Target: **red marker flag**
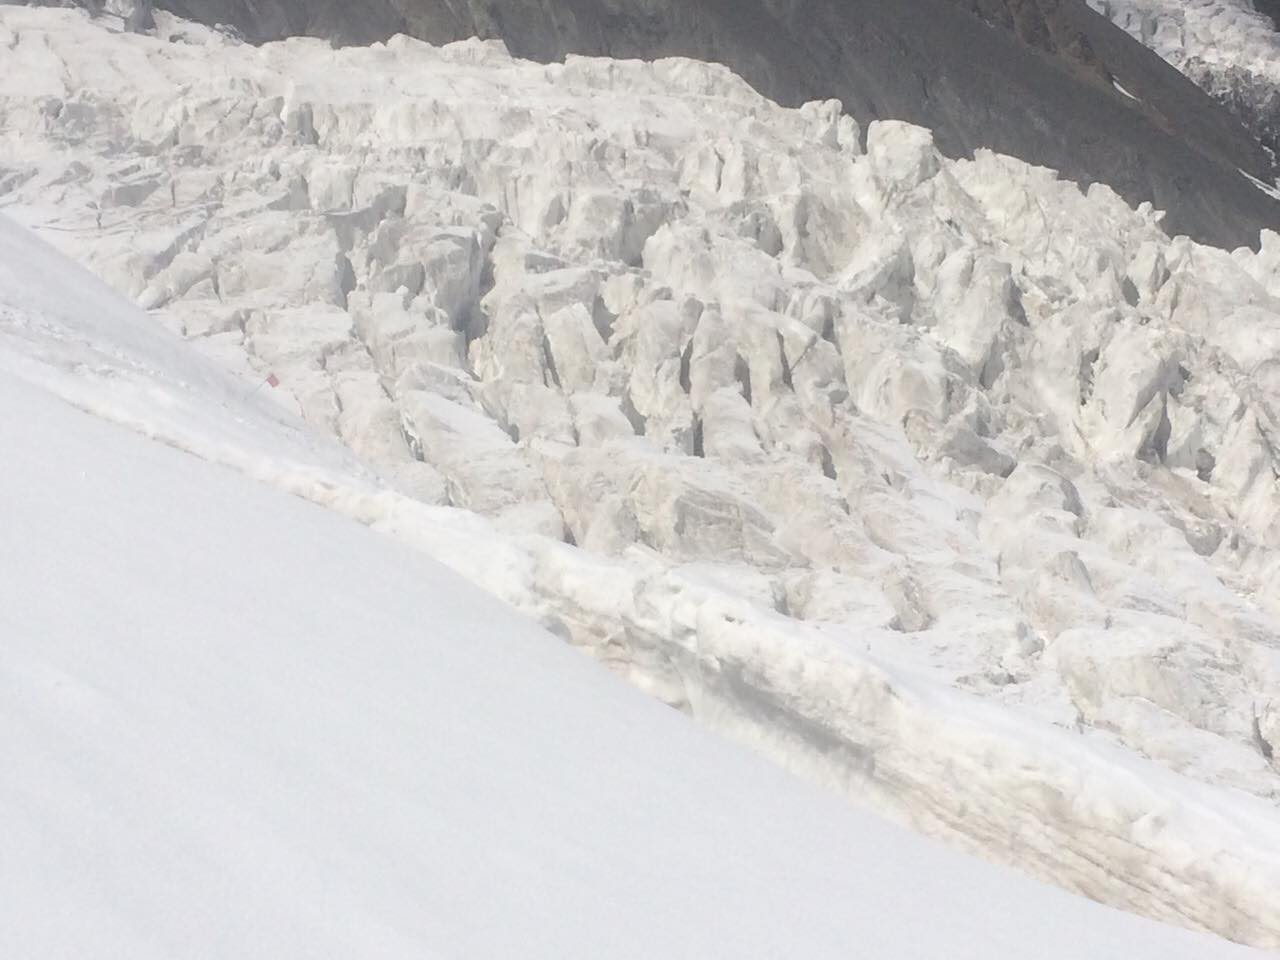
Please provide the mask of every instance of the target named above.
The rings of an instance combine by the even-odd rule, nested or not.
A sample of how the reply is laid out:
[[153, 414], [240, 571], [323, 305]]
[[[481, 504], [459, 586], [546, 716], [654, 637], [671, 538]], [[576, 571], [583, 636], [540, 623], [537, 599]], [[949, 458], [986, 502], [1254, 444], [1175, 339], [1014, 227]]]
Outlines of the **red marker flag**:
[[274, 389], [279, 386], [280, 382], [277, 376], [272, 372], [268, 374], [265, 382]]

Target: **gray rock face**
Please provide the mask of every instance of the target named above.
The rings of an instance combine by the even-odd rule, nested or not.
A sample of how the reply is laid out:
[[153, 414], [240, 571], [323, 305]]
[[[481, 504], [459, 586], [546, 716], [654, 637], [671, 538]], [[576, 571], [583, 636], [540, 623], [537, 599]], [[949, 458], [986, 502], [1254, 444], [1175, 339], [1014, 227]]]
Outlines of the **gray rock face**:
[[[864, 126], [873, 119], [893, 118], [931, 127], [944, 154], [962, 157], [981, 145], [1054, 168], [1078, 182], [1108, 182], [1132, 203], [1150, 201], [1168, 212], [1166, 228], [1221, 247], [1256, 243], [1259, 228], [1280, 225], [1280, 204], [1240, 178], [1238, 169], [1269, 181], [1271, 161], [1228, 111], [1080, 0], [874, 0], [647, 0], [641, 4], [604, 0], [370, 0], [359, 5], [329, 0], [160, 0], [159, 7], [207, 23], [228, 23], [254, 43], [303, 33], [351, 45], [384, 39], [400, 31], [437, 44], [474, 36], [503, 39], [515, 55], [541, 61], [559, 60], [569, 53], [647, 58], [677, 55], [725, 63], [768, 96], [786, 105], [836, 97]], [[1132, 97], [1115, 90], [1116, 79]]]
[[1089, 5], [1164, 58], [1232, 112], [1267, 150], [1280, 152], [1280, 34], [1276, 33], [1280, 16], [1280, 1], [1264, 0], [1089, 0]]
[[[36, 0], [32, 5], [75, 7], [86, 9], [93, 17], [104, 16], [117, 18], [124, 28], [131, 32], [139, 32], [151, 29], [155, 26], [153, 0], [46, 0], [42, 2]], [[17, 5], [23, 0], [0, 0], [0, 5]]]
[[1266, 16], [1270, 19], [1280, 28], [1280, 0], [1253, 0], [1254, 8], [1260, 13]]
[[1264, 146], [1271, 150], [1280, 152], [1280, 89], [1273, 78], [1262, 76], [1252, 70], [1236, 66], [1215, 69], [1201, 61], [1188, 64], [1188, 75], [1214, 96], [1242, 120]]

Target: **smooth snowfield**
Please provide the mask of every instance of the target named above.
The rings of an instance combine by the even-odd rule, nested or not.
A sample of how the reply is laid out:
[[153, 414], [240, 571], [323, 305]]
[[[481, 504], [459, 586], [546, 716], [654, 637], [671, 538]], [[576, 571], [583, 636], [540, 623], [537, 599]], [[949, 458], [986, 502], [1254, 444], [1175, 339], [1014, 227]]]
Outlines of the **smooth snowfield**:
[[0, 372], [5, 544], [0, 566], [0, 954], [7, 958], [502, 957], [638, 957], [1095, 958], [1245, 958], [1262, 954], [1110, 910], [967, 858], [855, 810], [696, 728], [433, 562], [347, 519], [75, 409], [40, 387]]

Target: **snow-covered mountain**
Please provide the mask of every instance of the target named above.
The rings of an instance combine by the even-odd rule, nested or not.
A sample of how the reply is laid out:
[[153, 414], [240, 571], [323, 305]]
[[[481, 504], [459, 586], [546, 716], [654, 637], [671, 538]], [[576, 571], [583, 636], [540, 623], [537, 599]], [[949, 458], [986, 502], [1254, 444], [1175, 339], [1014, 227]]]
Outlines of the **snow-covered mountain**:
[[[437, 44], [475, 37], [503, 40], [516, 57], [556, 63], [569, 54], [650, 59], [677, 56], [725, 64], [763, 94], [786, 106], [836, 98], [864, 128], [876, 119], [904, 120], [932, 129], [942, 154], [959, 159], [981, 146], [1056, 169], [1078, 183], [1105, 182], [1134, 205], [1148, 200], [1167, 212], [1170, 228], [1202, 242], [1231, 247], [1256, 244], [1259, 228], [1280, 224], [1280, 201], [1258, 194], [1238, 171], [1269, 183], [1276, 175], [1274, 160], [1227, 110], [1082, 0], [698, 0], [467, 0], [156, 0], [155, 7], [210, 25], [224, 24], [255, 43], [306, 34], [340, 44], [368, 44], [402, 33]], [[153, 0], [43, 0], [105, 7], [131, 16]]]
[[1116, 912], [946, 849], [860, 811], [701, 730], [616, 680], [548, 634], [417, 552], [344, 517], [245, 476], [325, 474], [330, 488], [370, 489], [351, 458], [205, 362], [108, 289], [0, 217], [0, 436], [8, 468], [0, 473], [6, 549], [0, 553], [0, 954], [9, 960], [361, 956], [382, 958], [823, 957], [974, 958], [1246, 960], [1260, 953]]
[[1272, 15], [1280, 13], [1280, 6], [1260, 8], [1250, 0], [1088, 0], [1091, 6], [1144, 43], [1236, 113], [1265, 146], [1274, 153], [1280, 150], [1280, 34]]
[[[73, 10], [0, 10], [0, 205], [94, 271], [253, 387], [270, 370], [283, 382], [251, 403], [165, 340], [96, 335], [98, 293], [71, 316], [9, 300], [1, 364], [83, 408], [334, 510], [437, 558], [700, 722], [887, 816], [1106, 903], [1262, 946], [1280, 946], [1280, 489], [1280, 235], [1231, 253], [1166, 235], [1157, 212], [987, 150], [961, 162], [942, 157], [927, 130], [892, 121], [861, 128], [832, 101], [784, 110], [723, 68], [689, 60], [526, 62], [480, 40], [437, 48], [404, 38], [358, 50], [298, 39], [256, 47], [160, 13], [155, 35], [124, 35]], [[263, 411], [268, 395], [344, 443], [347, 453]], [[40, 270], [9, 251], [8, 296]], [[270, 590], [270, 571], [251, 568], [242, 582]]]

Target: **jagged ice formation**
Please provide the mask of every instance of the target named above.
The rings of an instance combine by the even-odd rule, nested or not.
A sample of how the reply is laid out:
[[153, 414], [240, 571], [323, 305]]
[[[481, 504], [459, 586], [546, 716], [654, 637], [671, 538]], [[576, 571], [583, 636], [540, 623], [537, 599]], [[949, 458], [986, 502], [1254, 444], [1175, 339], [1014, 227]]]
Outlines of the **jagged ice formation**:
[[[943, 155], [966, 158], [983, 146], [1061, 171], [1068, 180], [1106, 183], [1132, 204], [1149, 201], [1165, 211], [1170, 228], [1216, 246], [1255, 245], [1260, 229], [1280, 225], [1280, 200], [1258, 190], [1241, 172], [1270, 184], [1276, 163], [1230, 112], [1122, 29], [1078, 0], [786, 0], [647, 0], [643, 3], [591, 0], [338, 0], [156, 0], [156, 8], [260, 42], [310, 35], [341, 45], [373, 43], [401, 33], [439, 45], [472, 37], [502, 40], [517, 57], [548, 63], [572, 54], [647, 59], [683, 57], [725, 64], [769, 98], [789, 106], [834, 98], [864, 127], [878, 118], [904, 120], [930, 128]], [[34, 0], [38, 3], [89, 6], [132, 22], [145, 21], [152, 0]]]

